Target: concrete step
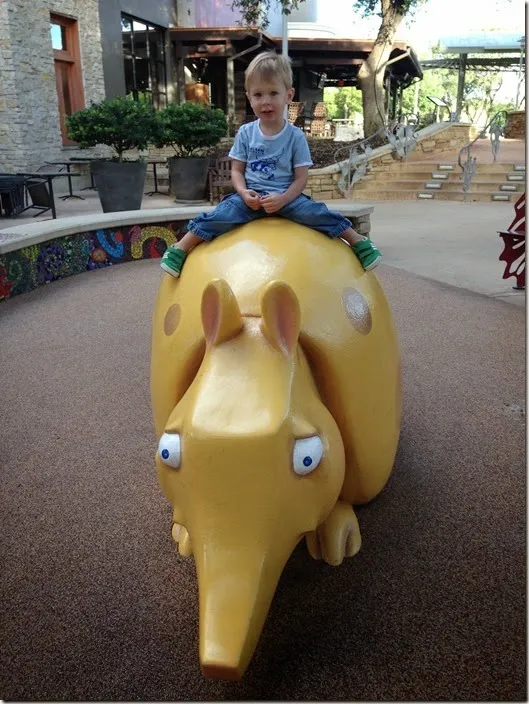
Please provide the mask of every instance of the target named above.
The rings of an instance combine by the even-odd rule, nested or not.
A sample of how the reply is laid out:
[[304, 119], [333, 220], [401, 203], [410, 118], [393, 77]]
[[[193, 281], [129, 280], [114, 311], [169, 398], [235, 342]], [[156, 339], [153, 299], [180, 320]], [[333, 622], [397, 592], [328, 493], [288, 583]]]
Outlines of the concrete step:
[[[431, 175], [435, 172], [430, 169], [429, 171], [402, 171], [380, 172], [376, 172], [373, 170], [369, 170], [367, 176], [361, 181], [375, 181], [379, 182], [397, 180], [414, 180], [423, 183], [427, 180], [433, 180]], [[441, 179], [444, 181], [451, 180], [459, 178], [461, 171], [459, 168], [457, 172], [440, 172], [434, 171], [437, 173], [442, 173], [445, 178]]]
[[[461, 202], [465, 200], [465, 195], [462, 191], [446, 191], [442, 189], [438, 191], [428, 191], [421, 189], [416, 191], [412, 190], [401, 190], [388, 188], [371, 191], [353, 191], [350, 197], [353, 200], [373, 201], [382, 200], [430, 200], [457, 201]], [[494, 199], [500, 201], [515, 202], [517, 194], [505, 193], [468, 192], [466, 199], [469, 202], [490, 202]]]
[[404, 162], [395, 162], [395, 163], [383, 166], [374, 166], [370, 168], [370, 172], [385, 173], [391, 172], [404, 173], [408, 174], [410, 172], [422, 174], [429, 173], [438, 169], [438, 165], [434, 163]]
[[415, 200], [417, 197], [417, 191], [411, 190], [380, 189], [367, 193], [364, 191], [357, 191], [353, 190], [350, 197], [353, 200], [371, 201], [378, 200]]
[[[469, 192], [490, 193], [506, 191], [512, 192], [523, 191], [523, 184], [502, 184], [495, 181], [479, 181], [473, 179], [470, 185]], [[442, 184], [442, 191], [455, 191], [462, 190], [463, 186], [463, 181], [462, 179], [458, 182], [448, 182]]]
[[[504, 193], [476, 192], [467, 192], [466, 201], [471, 202], [490, 202], [493, 200], [502, 200], [515, 202], [514, 194]], [[465, 194], [461, 191], [442, 191], [434, 195], [437, 200], [458, 201], [465, 201]], [[496, 198], [493, 196], [499, 196]]]
[[[461, 169], [456, 161], [453, 165], [455, 169], [451, 170], [444, 168], [440, 168], [440, 164], [434, 162], [430, 163], [416, 162], [398, 162], [384, 166], [374, 166], [370, 168], [370, 173], [411, 173], [431, 173], [444, 171], [450, 175], [453, 173], [461, 173]], [[477, 166], [477, 173], [496, 174], [506, 174], [514, 171], [521, 172], [525, 171], [523, 164], [482, 163], [478, 159]]]
[[[372, 179], [363, 179], [355, 184], [354, 188], [366, 192], [370, 192], [382, 188], [386, 190], [406, 190], [427, 191], [431, 190], [456, 191], [461, 191], [463, 187], [463, 179], [460, 177], [447, 180], [433, 179], [424, 181], [419, 179], [401, 179], [389, 181], [380, 181]], [[480, 179], [476, 177], [472, 181], [470, 188], [470, 192], [484, 192], [488, 193], [505, 191], [514, 192], [518, 192], [523, 191], [524, 183], [501, 183], [496, 180]]]

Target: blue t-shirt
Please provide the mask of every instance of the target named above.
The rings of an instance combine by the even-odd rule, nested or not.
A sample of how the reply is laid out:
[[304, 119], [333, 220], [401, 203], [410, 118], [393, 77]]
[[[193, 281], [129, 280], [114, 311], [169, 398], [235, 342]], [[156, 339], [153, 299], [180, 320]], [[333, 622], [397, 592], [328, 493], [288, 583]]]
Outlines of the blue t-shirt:
[[294, 167], [309, 167], [313, 165], [306, 137], [302, 130], [286, 122], [285, 126], [278, 134], [271, 136], [264, 135], [260, 128], [259, 119], [252, 122], [242, 125], [238, 131], [232, 148], [228, 155], [240, 161], [246, 162], [245, 177], [247, 188], [258, 192], [279, 193], [285, 192], [294, 181]]

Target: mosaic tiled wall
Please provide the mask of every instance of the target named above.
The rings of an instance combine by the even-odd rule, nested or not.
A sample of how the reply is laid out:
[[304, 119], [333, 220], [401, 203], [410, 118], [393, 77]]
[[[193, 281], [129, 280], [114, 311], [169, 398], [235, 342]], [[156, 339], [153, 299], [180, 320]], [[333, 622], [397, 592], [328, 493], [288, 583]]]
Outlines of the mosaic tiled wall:
[[175, 242], [185, 223], [175, 221], [153, 225], [137, 225], [79, 233], [44, 242], [0, 255], [0, 301], [21, 293], [25, 293], [45, 284], [76, 274], [134, 260], [161, 257], [167, 246]]

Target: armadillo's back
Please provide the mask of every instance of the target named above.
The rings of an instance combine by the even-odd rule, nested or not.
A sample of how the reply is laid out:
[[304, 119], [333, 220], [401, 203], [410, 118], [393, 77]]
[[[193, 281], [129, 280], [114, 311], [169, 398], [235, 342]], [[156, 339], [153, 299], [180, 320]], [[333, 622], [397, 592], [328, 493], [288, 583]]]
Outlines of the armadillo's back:
[[271, 280], [285, 281], [292, 287], [300, 301], [302, 330], [300, 339], [325, 402], [340, 427], [346, 451], [347, 463], [344, 498], [355, 503], [369, 500], [383, 487], [390, 473], [397, 446], [400, 423], [400, 381], [398, 345], [389, 307], [375, 274], [364, 272], [356, 257], [344, 242], [331, 240], [323, 234], [280, 218], [264, 218], [233, 230], [210, 243], [199, 246], [189, 255], [180, 278], [163, 277], [154, 313], [151, 386], [154, 418], [158, 436], [162, 431], [167, 418], [188, 387], [200, 361], [203, 348], [203, 336], [200, 313], [202, 293], [209, 282], [218, 278], [225, 279], [234, 293], [243, 315], [259, 316], [262, 289]]

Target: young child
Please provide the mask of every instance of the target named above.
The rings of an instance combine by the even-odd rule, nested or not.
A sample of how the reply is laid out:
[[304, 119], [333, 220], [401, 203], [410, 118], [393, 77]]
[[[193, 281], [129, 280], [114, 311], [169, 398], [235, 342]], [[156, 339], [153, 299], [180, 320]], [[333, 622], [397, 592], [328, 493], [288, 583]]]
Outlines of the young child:
[[217, 207], [209, 214], [204, 213], [189, 221], [186, 233], [180, 241], [166, 250], [161, 262], [161, 269], [175, 277], [179, 277], [188, 252], [197, 244], [208, 241], [249, 221], [271, 215], [283, 217], [321, 232], [332, 238], [340, 237], [349, 243], [365, 270], [370, 270], [377, 266], [381, 258], [380, 252], [369, 239], [357, 233], [351, 226], [351, 222], [340, 214], [302, 194], [307, 184], [309, 167], [313, 164], [304, 132], [284, 119], [285, 108], [294, 98], [290, 60], [273, 52], [264, 52], [254, 58], [245, 71], [245, 87], [252, 109], [259, 120], [241, 126], [229, 155], [232, 159], [232, 182], [236, 192], [223, 198]]

